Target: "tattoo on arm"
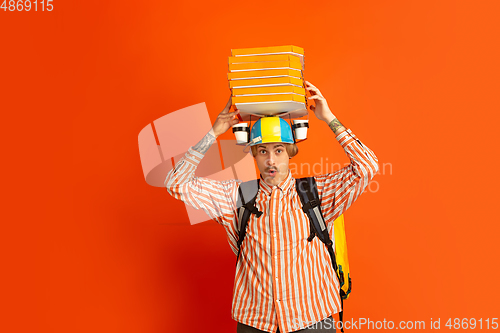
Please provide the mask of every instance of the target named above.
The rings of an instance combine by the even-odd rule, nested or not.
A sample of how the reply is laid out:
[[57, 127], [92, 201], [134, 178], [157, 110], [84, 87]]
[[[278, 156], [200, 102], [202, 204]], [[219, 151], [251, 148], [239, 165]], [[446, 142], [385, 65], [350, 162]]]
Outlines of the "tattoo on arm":
[[344, 127], [337, 118], [334, 118], [328, 125], [335, 134], [342, 128], [344, 128]]
[[201, 154], [205, 154], [214, 142], [215, 142], [216, 138], [209, 132], [194, 146], [193, 145], [193, 149], [201, 153]]

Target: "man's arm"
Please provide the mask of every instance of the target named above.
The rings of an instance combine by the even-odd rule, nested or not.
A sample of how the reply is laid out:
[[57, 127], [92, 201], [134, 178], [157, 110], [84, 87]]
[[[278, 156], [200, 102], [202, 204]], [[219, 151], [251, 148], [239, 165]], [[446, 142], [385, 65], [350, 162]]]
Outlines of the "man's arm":
[[202, 138], [203, 139], [194, 146], [193, 145], [193, 149], [204, 155], [215, 141], [216, 139], [213, 129], [212, 129]]
[[336, 139], [340, 143], [350, 160], [350, 164], [336, 172], [317, 176], [315, 177], [322, 204], [322, 211], [326, 220], [332, 222], [347, 210], [358, 198], [364, 191], [379, 169], [378, 160], [375, 154], [358, 139], [350, 129], [344, 129], [342, 130], [338, 127], [340, 123], [336, 118], [329, 123], [329, 126], [336, 135]]
[[169, 194], [175, 198], [196, 209], [203, 209], [210, 218], [221, 224], [227, 223], [234, 213], [234, 202], [233, 197], [236, 193], [238, 182], [237, 180], [218, 181], [203, 177], [196, 177], [195, 172], [205, 153], [215, 141], [214, 137], [211, 133], [207, 133], [196, 146], [190, 147], [182, 159], [178, 161], [173, 169], [168, 173], [164, 184]]
[[223, 133], [234, 124], [234, 117], [236, 112], [229, 112], [231, 104], [231, 98], [226, 107], [219, 115], [211, 130], [195, 145], [189, 148], [185, 155], [167, 175], [164, 184], [169, 194], [196, 209], [202, 209], [213, 219], [219, 223], [223, 224], [227, 224], [234, 214], [234, 200], [240, 180], [216, 181], [208, 178], [200, 177], [195, 177], [195, 172], [198, 165], [208, 150], [215, 141], [217, 136]]
[[316, 100], [316, 106], [311, 107], [318, 119], [323, 120], [335, 134], [338, 141], [351, 161], [349, 165], [336, 172], [322, 175], [315, 176], [319, 195], [321, 199], [321, 208], [327, 224], [332, 222], [347, 210], [365, 189], [379, 169], [378, 160], [375, 154], [358, 139], [350, 129], [346, 129], [330, 110], [325, 99], [317, 88], [306, 81], [313, 96], [308, 98]]
[[346, 130], [346, 129], [335, 116], [334, 117], [331, 121], [327, 120], [328, 125], [330, 128], [335, 134], [336, 135], [340, 134], [341, 132]]

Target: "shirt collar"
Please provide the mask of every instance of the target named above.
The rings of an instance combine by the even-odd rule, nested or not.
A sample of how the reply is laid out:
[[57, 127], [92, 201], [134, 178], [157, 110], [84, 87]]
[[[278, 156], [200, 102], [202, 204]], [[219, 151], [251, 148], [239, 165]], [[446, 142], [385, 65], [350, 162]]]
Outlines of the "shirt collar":
[[271, 193], [274, 188], [275, 187], [279, 188], [282, 192], [286, 193], [292, 186], [293, 185], [295, 180], [290, 171], [290, 169], [288, 169], [288, 171], [287, 175], [278, 185], [274, 186], [271, 185], [267, 183], [263, 180], [262, 175], [260, 175], [260, 187], [267, 195], [271, 195]]

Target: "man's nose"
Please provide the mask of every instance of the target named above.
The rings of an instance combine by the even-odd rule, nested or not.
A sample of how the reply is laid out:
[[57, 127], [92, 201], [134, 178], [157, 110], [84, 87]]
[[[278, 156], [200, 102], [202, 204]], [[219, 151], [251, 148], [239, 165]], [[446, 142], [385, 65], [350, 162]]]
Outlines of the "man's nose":
[[275, 164], [275, 158], [272, 153], [271, 155], [270, 153], [269, 157], [266, 162], [267, 162], [268, 166], [274, 166]]

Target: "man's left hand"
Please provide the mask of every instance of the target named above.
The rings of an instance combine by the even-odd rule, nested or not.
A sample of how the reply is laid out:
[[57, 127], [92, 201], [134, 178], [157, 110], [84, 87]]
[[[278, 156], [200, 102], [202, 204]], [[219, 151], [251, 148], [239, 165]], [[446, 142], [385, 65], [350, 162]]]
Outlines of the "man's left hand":
[[312, 96], [308, 97], [309, 101], [315, 100], [315, 105], [310, 105], [310, 109], [313, 111], [317, 118], [326, 122], [329, 123], [335, 118], [336, 118], [331, 111], [328, 105], [326, 100], [321, 93], [318, 88], [317, 88], [308, 81], [305, 81], [306, 85], [306, 89], [310, 92]]

